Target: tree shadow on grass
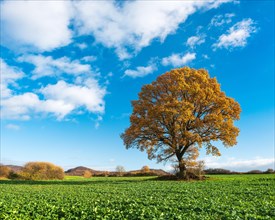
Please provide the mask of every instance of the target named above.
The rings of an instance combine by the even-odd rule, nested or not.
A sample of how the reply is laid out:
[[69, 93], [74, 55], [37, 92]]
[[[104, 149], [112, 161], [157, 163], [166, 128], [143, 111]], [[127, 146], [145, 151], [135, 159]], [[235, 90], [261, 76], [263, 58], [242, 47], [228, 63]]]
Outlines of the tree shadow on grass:
[[112, 185], [119, 184], [134, 183], [148, 181], [157, 180], [157, 177], [148, 179], [134, 178], [125, 179], [121, 178], [122, 179], [115, 178], [117, 179], [112, 179], [112, 177], [107, 178], [94, 180], [45, 180], [0, 180], [0, 185], [94, 185], [98, 184], [103, 185]]

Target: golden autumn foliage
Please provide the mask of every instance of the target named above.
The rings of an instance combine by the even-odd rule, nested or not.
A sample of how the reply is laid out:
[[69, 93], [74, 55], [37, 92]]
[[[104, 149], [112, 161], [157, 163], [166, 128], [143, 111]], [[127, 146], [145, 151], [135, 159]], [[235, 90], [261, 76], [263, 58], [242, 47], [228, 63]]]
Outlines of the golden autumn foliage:
[[92, 172], [88, 170], [85, 170], [83, 174], [83, 177], [86, 178], [91, 178], [92, 176]]
[[150, 170], [149, 166], [146, 165], [142, 167], [141, 170], [142, 173], [146, 173], [150, 172]]
[[127, 149], [134, 147], [147, 152], [149, 159], [156, 158], [158, 162], [167, 160], [175, 157], [179, 163], [180, 177], [184, 179], [188, 158], [188, 153], [191, 147], [197, 151], [204, 145], [208, 154], [220, 156], [220, 152], [213, 142], [220, 141], [227, 147], [233, 146], [237, 143], [236, 138], [239, 132], [238, 128], [234, 126], [234, 121], [239, 119], [241, 110], [239, 105], [233, 98], [227, 97], [225, 93], [221, 91], [220, 85], [215, 78], [211, 78], [206, 70], [202, 69], [197, 70], [186, 67], [176, 69], [159, 76], [156, 81], [142, 87], [138, 100], [132, 101], [133, 112], [130, 118], [130, 125], [121, 136]]
[[5, 177], [3, 178], [8, 178], [11, 172], [11, 169], [8, 167], [0, 164], [0, 178]]
[[24, 167], [22, 171], [19, 174], [20, 178], [28, 180], [46, 180], [63, 179], [64, 177], [64, 172], [62, 168], [51, 163], [47, 162], [28, 162]]

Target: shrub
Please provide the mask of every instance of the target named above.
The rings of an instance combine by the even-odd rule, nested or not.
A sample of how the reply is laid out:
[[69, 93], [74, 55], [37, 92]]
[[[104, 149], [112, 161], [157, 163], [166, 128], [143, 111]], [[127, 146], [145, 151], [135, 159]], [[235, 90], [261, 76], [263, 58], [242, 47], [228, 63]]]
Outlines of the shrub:
[[270, 173], [274, 173], [274, 170], [270, 168], [268, 169], [263, 173], [265, 173], [269, 174]]
[[141, 172], [143, 173], [147, 173], [151, 171], [150, 170], [149, 166], [145, 165], [147, 166], [143, 166], [141, 169]]
[[51, 163], [45, 162], [29, 162], [24, 166], [23, 170], [19, 173], [19, 177], [22, 179], [29, 180], [46, 180], [63, 179], [64, 177], [64, 172], [62, 168]]
[[84, 179], [85, 178], [89, 178], [92, 177], [92, 172], [88, 170], [85, 170], [83, 174]]
[[8, 178], [11, 172], [11, 169], [9, 167], [2, 165], [0, 165], [0, 178], [3, 177], [1, 178], [5, 177], [3, 178]]

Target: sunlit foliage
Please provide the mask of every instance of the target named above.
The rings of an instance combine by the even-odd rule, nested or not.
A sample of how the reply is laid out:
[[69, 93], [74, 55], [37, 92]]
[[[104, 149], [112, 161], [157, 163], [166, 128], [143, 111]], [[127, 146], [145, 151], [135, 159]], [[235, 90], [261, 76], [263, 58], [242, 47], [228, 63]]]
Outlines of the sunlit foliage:
[[0, 179], [1, 177], [8, 178], [11, 172], [11, 169], [8, 167], [0, 164]]
[[225, 93], [221, 91], [220, 85], [215, 78], [211, 78], [206, 70], [202, 69], [198, 70], [185, 67], [186, 68], [175, 69], [158, 77], [156, 81], [142, 87], [138, 100], [132, 101], [133, 112], [130, 118], [130, 125], [121, 136], [127, 149], [134, 147], [147, 152], [149, 159], [156, 158], [158, 162], [168, 160], [175, 157], [178, 162], [180, 171], [179, 178], [186, 178], [186, 173], [187, 161], [186, 157], [191, 147], [198, 150], [205, 145], [208, 154], [220, 156], [220, 151], [214, 144], [215, 141], [221, 141], [227, 147], [237, 144], [236, 138], [239, 133], [239, 129], [234, 126], [234, 121], [239, 119], [241, 110], [239, 105], [234, 99], [227, 97]]
[[19, 176], [21, 179], [30, 180], [46, 180], [63, 179], [64, 177], [64, 172], [62, 168], [51, 163], [47, 162], [30, 162], [26, 164], [21, 172], [19, 172]]

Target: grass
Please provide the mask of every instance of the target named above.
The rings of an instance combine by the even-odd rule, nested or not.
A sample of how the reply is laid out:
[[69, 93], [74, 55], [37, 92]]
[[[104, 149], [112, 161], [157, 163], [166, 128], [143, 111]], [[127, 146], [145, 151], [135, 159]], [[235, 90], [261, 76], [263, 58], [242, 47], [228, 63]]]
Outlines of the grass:
[[261, 175], [212, 175], [205, 181], [194, 181], [190, 182], [176, 181], [157, 181], [155, 177], [96, 177], [88, 178], [67, 176], [64, 181], [14, 181], [0, 180], [0, 219], [96, 219], [235, 219], [275, 219], [275, 174]]

